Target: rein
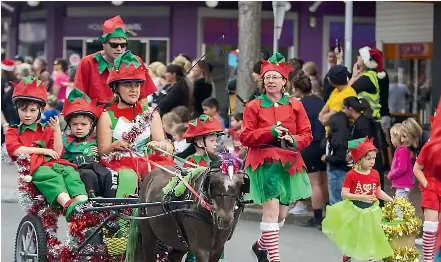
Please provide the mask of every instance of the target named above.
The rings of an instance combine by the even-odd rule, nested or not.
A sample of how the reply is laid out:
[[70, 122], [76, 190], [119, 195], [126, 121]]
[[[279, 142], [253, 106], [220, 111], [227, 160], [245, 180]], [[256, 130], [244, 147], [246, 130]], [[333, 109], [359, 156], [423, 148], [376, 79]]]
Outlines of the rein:
[[184, 159], [179, 157], [174, 154], [173, 154], [161, 149], [160, 147], [156, 147], [158, 148], [154, 148], [154, 150], [162, 153], [172, 157], [182, 163], [184, 163], [190, 165], [194, 167], [199, 167], [199, 165], [195, 164]]
[[[212, 210], [212, 206], [208, 203], [205, 200], [182, 176], [180, 170], [173, 171], [151, 160], [146, 157], [147, 161], [151, 164], [161, 169], [162, 170], [178, 177], [183, 183], [193, 194], [197, 198], [200, 200], [201, 206], [210, 211]], [[140, 157], [145, 157], [133, 151], [129, 151], [132, 153]]]

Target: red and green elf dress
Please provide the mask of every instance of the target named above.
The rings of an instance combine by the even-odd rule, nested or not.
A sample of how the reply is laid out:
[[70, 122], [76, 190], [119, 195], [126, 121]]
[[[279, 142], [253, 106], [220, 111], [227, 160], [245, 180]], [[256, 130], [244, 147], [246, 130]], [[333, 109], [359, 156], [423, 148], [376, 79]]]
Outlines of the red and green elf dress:
[[[87, 195], [85, 187], [80, 178], [79, 174], [76, 170], [77, 166], [65, 159], [54, 159], [49, 156], [41, 154], [30, 154], [29, 176], [24, 177], [25, 182], [32, 182], [50, 204], [58, 207], [57, 196], [61, 193], [67, 193], [72, 198], [79, 195]], [[21, 124], [8, 129], [6, 135], [6, 149], [11, 159], [15, 160], [14, 152], [21, 147], [25, 147], [54, 148], [54, 134], [52, 129], [39, 123], [34, 123], [30, 125]], [[15, 87], [12, 99], [15, 103], [18, 100], [25, 100], [39, 103], [44, 109], [47, 93], [46, 86], [39, 80], [31, 76], [26, 77], [17, 84], [11, 82]], [[68, 206], [66, 206], [66, 220], [74, 210], [74, 208], [81, 202], [68, 202]]]
[[[105, 60], [102, 54], [104, 51], [101, 50], [93, 54], [88, 55], [82, 58], [78, 66], [74, 81], [75, 83], [75, 87], [87, 94], [92, 100], [96, 99], [101, 104], [111, 102], [114, 97], [111, 88], [109, 88], [107, 80], [113, 65]], [[113, 38], [123, 38], [128, 40], [128, 32], [120, 16], [119, 15], [105, 21], [103, 28], [103, 35], [98, 39], [104, 44]], [[156, 91], [156, 88], [141, 58], [136, 55], [136, 59], [144, 70], [144, 82], [141, 88], [140, 100], [145, 98]]]
[[[144, 132], [138, 134], [134, 142], [131, 146], [131, 152], [121, 152], [121, 158], [115, 158], [110, 161], [103, 157], [101, 161], [105, 166], [114, 170], [131, 180], [130, 184], [136, 185], [137, 177], [146, 176], [151, 168], [155, 167], [150, 164], [146, 157], [151, 161], [165, 165], [174, 165], [174, 162], [169, 158], [152, 153], [147, 147], [147, 143], [151, 141], [151, 126], [147, 126]], [[150, 109], [146, 106], [136, 103], [131, 107], [120, 108], [117, 103], [115, 103], [107, 108], [106, 112], [111, 120], [112, 142], [122, 138], [124, 133], [129, 132], [136, 122], [144, 112], [149, 112]], [[109, 84], [116, 81], [133, 80], [145, 81], [146, 77], [146, 70], [133, 54], [127, 50], [125, 53], [115, 59], [115, 68], [111, 70], [108, 80]], [[137, 174], [136, 178], [133, 174]]]
[[[301, 102], [284, 94], [278, 102], [273, 102], [264, 94], [263, 94], [247, 104], [244, 114], [242, 131], [240, 135], [240, 141], [248, 150], [245, 164], [246, 172], [250, 177], [250, 193], [246, 197], [252, 200], [257, 204], [262, 204], [271, 199], [278, 198], [282, 204], [287, 205], [297, 200], [310, 197], [312, 192], [311, 186], [306, 171], [306, 167], [299, 151], [307, 147], [312, 142], [311, 126], [305, 110]], [[292, 67], [284, 62], [284, 57], [277, 53], [267, 61], [263, 61], [261, 70], [262, 79], [267, 71], [278, 71], [286, 80]], [[279, 125], [286, 127], [293, 138], [295, 151], [280, 148], [277, 133], [274, 129]]]

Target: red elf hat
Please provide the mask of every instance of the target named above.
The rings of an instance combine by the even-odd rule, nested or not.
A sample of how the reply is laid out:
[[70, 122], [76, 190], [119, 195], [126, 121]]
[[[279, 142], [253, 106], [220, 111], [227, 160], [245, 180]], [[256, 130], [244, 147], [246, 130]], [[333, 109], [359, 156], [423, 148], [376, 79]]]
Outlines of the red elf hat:
[[115, 57], [114, 63], [114, 67], [110, 71], [107, 81], [109, 85], [116, 81], [133, 81], [146, 82], [146, 76], [147, 70], [144, 64], [128, 50], [122, 54], [116, 58]]
[[223, 132], [222, 129], [221, 123], [216, 119], [204, 114], [198, 118], [189, 123], [187, 131], [184, 133], [183, 138], [189, 140], [196, 137], [209, 135], [214, 134], [219, 134]]
[[114, 38], [123, 38], [127, 40], [128, 40], [128, 33], [121, 17], [119, 15], [105, 21], [103, 27], [103, 34], [99, 39], [102, 43], [106, 43], [109, 39]]
[[285, 79], [288, 79], [288, 76], [290, 72], [294, 70], [291, 65], [285, 62], [285, 58], [282, 54], [278, 53], [274, 53], [268, 60], [264, 60], [262, 59], [261, 71], [260, 72], [261, 77], [263, 77], [266, 72], [271, 71], [276, 71], [280, 73]]
[[23, 99], [28, 100], [39, 103], [44, 108], [46, 104], [47, 94], [47, 89], [43, 82], [36, 78], [32, 76], [28, 76], [23, 78], [18, 84], [12, 81], [9, 82], [14, 86], [14, 90], [12, 99], [15, 104], [18, 100]]
[[69, 122], [70, 118], [76, 115], [86, 115], [92, 117], [94, 124], [97, 121], [104, 109], [104, 105], [96, 106], [97, 99], [92, 100], [84, 93], [80, 90], [75, 88], [69, 94], [68, 98], [65, 100], [63, 108], [63, 113], [65, 117], [66, 122]]
[[351, 155], [354, 161], [354, 163], [356, 163], [363, 157], [371, 151], [377, 151], [377, 149], [373, 144], [373, 138], [371, 139], [370, 140], [367, 136], [362, 143], [362, 141], [359, 141], [358, 146], [359, 147], [353, 147], [349, 149], [351, 153]]

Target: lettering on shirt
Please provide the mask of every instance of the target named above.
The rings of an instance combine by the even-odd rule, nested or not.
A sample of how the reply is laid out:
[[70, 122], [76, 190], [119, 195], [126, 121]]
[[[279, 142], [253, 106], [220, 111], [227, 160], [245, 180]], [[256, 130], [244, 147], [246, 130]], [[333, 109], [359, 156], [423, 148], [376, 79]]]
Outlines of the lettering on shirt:
[[376, 192], [377, 184], [375, 183], [366, 183], [362, 185], [359, 179], [357, 182], [356, 188], [354, 193], [360, 195], [364, 193], [374, 193]]

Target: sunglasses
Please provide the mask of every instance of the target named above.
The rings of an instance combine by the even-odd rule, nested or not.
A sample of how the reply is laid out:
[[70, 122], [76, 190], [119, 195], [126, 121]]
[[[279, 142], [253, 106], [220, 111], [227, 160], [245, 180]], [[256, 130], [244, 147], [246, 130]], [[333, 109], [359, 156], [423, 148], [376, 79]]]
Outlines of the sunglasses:
[[119, 45], [121, 48], [126, 48], [128, 44], [127, 42], [125, 43], [120, 43], [108, 42], [109, 46], [112, 48], [118, 48]]

